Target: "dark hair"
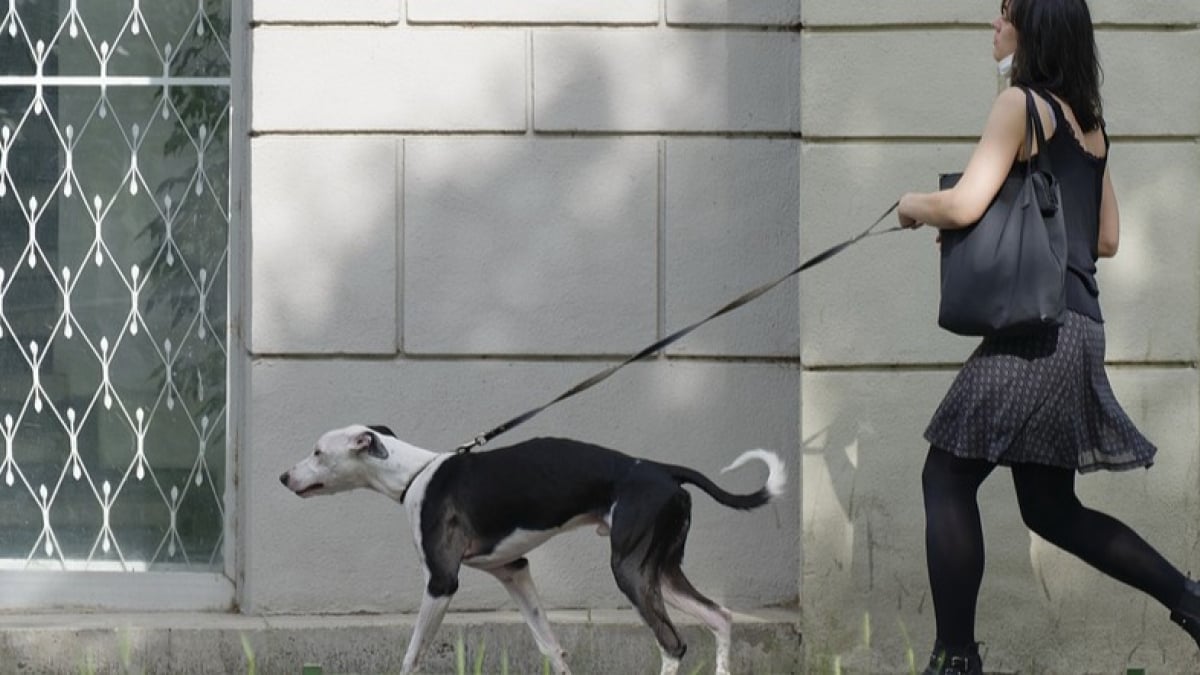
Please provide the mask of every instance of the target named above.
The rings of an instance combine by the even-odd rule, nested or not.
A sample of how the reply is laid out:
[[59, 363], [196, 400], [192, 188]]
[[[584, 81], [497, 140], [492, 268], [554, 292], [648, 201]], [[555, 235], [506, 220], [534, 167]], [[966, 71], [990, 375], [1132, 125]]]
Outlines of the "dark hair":
[[1017, 31], [1017, 49], [1014, 55], [1011, 79], [1013, 84], [1053, 93], [1069, 105], [1083, 132], [1091, 131], [1102, 125], [1103, 111], [1099, 89], [1102, 77], [1092, 21], [1086, 0], [1009, 0], [1008, 5], [1008, 19]]

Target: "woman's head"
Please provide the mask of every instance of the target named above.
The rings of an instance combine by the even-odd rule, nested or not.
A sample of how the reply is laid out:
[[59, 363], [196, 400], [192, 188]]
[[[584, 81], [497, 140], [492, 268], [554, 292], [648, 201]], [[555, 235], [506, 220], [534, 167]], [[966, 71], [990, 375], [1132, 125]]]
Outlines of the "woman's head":
[[1016, 30], [1009, 20], [1008, 8], [1009, 0], [1002, 0], [1000, 15], [991, 23], [994, 29], [993, 52], [994, 61], [1000, 62], [1013, 55], [1016, 50], [1017, 44]]
[[1012, 84], [1050, 91], [1062, 98], [1071, 108], [1082, 130], [1091, 131], [1100, 125], [1102, 118], [1102, 105], [1099, 91], [1101, 74], [1092, 21], [1086, 0], [1005, 0], [1002, 4], [1002, 19], [1011, 25], [1016, 35], [1016, 48], [1012, 71]]

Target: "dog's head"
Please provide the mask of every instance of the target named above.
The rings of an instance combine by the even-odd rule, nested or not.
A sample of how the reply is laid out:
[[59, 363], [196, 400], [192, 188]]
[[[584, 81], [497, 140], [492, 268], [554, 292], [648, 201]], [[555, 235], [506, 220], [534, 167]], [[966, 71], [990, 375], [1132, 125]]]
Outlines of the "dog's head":
[[320, 437], [312, 453], [280, 476], [281, 484], [301, 497], [336, 493], [363, 487], [376, 488], [376, 483], [373, 479], [380, 472], [380, 464], [389, 461], [389, 451], [380, 436], [395, 437], [389, 428], [382, 426], [354, 425], [328, 432]]

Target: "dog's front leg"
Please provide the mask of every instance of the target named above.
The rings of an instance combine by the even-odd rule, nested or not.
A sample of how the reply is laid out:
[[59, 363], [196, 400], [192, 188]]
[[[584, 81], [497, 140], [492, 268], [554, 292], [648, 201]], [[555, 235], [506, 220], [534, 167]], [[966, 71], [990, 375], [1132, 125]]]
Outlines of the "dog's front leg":
[[527, 559], [521, 558], [503, 567], [489, 570], [504, 586], [516, 604], [533, 634], [540, 652], [551, 661], [551, 665], [556, 675], [570, 675], [570, 671], [565, 661], [565, 653], [553, 633], [532, 580]]
[[427, 590], [423, 598], [412, 636], [405, 655], [401, 671], [401, 675], [408, 675], [416, 671], [421, 655], [428, 642], [436, 632], [444, 616], [453, 595], [447, 595], [435, 597]]
[[417, 537], [418, 550], [422, 553], [425, 581], [425, 591], [415, 627], [403, 663], [401, 673], [407, 675], [417, 669], [423, 650], [436, 632], [459, 585], [458, 578], [461, 562], [469, 540], [456, 524], [457, 520], [452, 512], [447, 511], [447, 517]]

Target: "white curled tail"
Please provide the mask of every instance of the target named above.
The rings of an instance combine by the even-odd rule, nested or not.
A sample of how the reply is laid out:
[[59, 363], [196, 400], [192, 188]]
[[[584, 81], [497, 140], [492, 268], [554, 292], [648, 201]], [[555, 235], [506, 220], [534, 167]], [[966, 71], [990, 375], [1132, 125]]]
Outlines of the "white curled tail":
[[786, 468], [784, 463], [775, 452], [762, 449], [757, 449], [744, 452], [729, 465], [722, 470], [722, 474], [739, 468], [753, 459], [762, 460], [768, 466], [768, 475], [764, 488], [772, 498], [782, 496], [787, 480]]

